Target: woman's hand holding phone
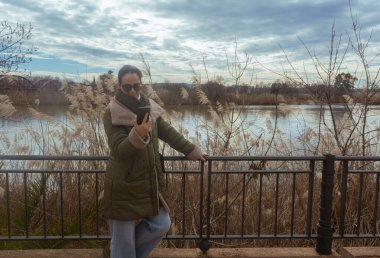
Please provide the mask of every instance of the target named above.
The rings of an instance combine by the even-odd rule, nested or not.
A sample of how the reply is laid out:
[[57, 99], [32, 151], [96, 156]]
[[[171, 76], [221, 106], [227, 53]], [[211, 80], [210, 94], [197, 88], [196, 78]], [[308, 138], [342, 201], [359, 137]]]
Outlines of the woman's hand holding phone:
[[149, 113], [145, 113], [145, 115], [141, 124], [138, 124], [137, 120], [137, 116], [134, 122], [134, 127], [137, 132], [141, 138], [145, 139], [151, 131], [151, 122], [149, 118]]

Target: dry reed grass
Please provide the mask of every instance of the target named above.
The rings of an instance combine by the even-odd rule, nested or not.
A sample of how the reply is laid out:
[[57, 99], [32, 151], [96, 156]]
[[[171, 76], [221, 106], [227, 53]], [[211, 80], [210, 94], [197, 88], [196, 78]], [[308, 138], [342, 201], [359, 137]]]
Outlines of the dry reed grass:
[[[211, 211], [211, 234], [258, 234], [258, 219], [261, 223], [260, 234], [274, 234], [275, 227], [278, 234], [288, 234], [294, 213], [294, 234], [305, 234], [308, 190], [308, 176], [298, 174], [294, 179], [292, 174], [282, 175], [228, 175], [216, 174], [212, 176]], [[59, 174], [48, 173], [27, 176], [28, 217], [25, 221], [25, 188], [23, 175], [17, 174], [11, 177], [10, 186], [10, 203], [12, 218], [12, 235], [25, 235], [25, 222], [31, 234], [43, 235], [43, 220], [46, 219], [48, 234], [61, 234], [61, 207], [64, 215], [63, 228], [66, 235], [77, 234], [79, 226], [78, 195], [81, 191], [81, 215], [83, 234], [95, 234], [96, 200], [103, 186], [103, 176], [99, 177], [99, 192], [94, 191], [96, 187], [95, 175], [91, 174], [78, 176], [78, 174]], [[200, 103], [208, 107], [209, 113], [208, 119], [198, 121], [197, 132], [190, 140], [200, 145], [210, 155], [231, 156], [272, 155], [320, 155], [326, 152], [342, 154], [335, 144], [332, 130], [321, 131], [316, 128], [307, 128], [298, 139], [285, 140], [275, 121], [268, 121], [266, 129], [272, 132], [272, 137], [264, 137], [261, 127], [254, 131], [243, 110], [232, 103], [224, 105], [218, 103], [213, 106], [201, 88], [201, 78], [194, 76], [193, 87]], [[115, 85], [114, 79], [110, 73], [106, 81], [98, 80], [96, 87], [68, 85], [64, 83], [61, 88], [71, 103], [67, 118], [71, 123], [47, 119], [44, 115], [31, 111], [36, 117], [41, 119], [40, 132], [26, 128], [25, 133], [31, 135], [27, 143], [20, 137], [13, 140], [2, 137], [0, 141], [2, 146], [0, 153], [29, 154], [36, 148], [41, 155], [108, 155], [108, 149], [101, 118]], [[200, 200], [206, 201], [205, 197], [200, 196], [200, 174], [176, 175], [167, 174], [167, 182], [171, 197], [169, 201], [172, 211], [171, 215], [173, 222], [169, 233], [174, 235], [189, 234], [199, 234], [199, 226]], [[346, 233], [353, 233], [359, 226], [362, 233], [370, 233], [373, 217], [373, 204], [376, 182], [372, 176], [359, 177], [355, 175], [350, 175], [347, 195], [346, 212]], [[97, 161], [27, 161], [8, 162], [2, 161], [0, 167], [6, 167], [30, 169], [104, 169], [105, 162]], [[233, 162], [219, 161], [213, 163], [213, 170], [232, 169], [308, 169], [309, 164], [305, 162]], [[271, 241], [244, 241], [238, 243], [232, 240], [213, 243], [219, 245], [271, 246], [275, 245], [306, 245], [305, 241], [299, 241], [275, 243]], [[312, 226], [312, 233], [315, 233], [318, 217], [320, 173], [317, 172], [314, 182]], [[2, 236], [7, 235], [7, 226], [6, 203], [4, 194], [0, 194], [0, 232]], [[181, 162], [166, 162], [169, 169], [199, 169], [199, 164], [182, 160]], [[363, 190], [361, 224], [355, 225], [358, 193], [360, 184], [367, 186]], [[334, 223], [338, 223], [340, 187], [337, 183], [334, 192]], [[39, 241], [32, 244], [36, 248], [66, 246], [66, 242]], [[350, 127], [349, 118], [344, 117], [339, 125], [339, 131], [342, 138]], [[172, 246], [195, 246], [194, 241], [169, 241], [162, 244]], [[180, 132], [188, 135], [182, 125], [175, 122], [175, 116], [182, 114], [174, 113], [166, 119], [170, 119]], [[162, 143], [161, 150], [166, 156], [179, 154]], [[360, 155], [361, 150], [358, 145], [352, 144], [353, 148], [344, 154]], [[105, 219], [101, 218], [100, 230], [102, 235], [108, 233]], [[378, 155], [377, 150], [374, 146], [368, 145], [367, 155]], [[341, 179], [342, 166], [337, 163], [336, 183]], [[0, 173], [0, 187], [5, 190], [5, 175]], [[31, 243], [12, 245], [16, 248], [32, 247]], [[262, 213], [259, 218], [260, 186], [262, 191], [261, 208]], [[146, 93], [157, 98], [152, 88], [148, 87]], [[189, 94], [182, 88], [180, 97], [186, 98]], [[2, 243], [0, 248], [9, 248], [12, 243]], [[358, 167], [361, 163], [351, 162], [350, 168]], [[321, 171], [321, 163], [316, 163], [316, 171]], [[374, 164], [367, 163], [365, 168], [373, 168]], [[359, 141], [360, 133], [352, 138]], [[291, 192], [294, 186], [294, 200]], [[203, 217], [203, 231], [206, 222]], [[58, 204], [63, 197], [63, 205]], [[203, 216], [207, 211], [204, 207]], [[61, 196], [61, 182], [63, 187]], [[278, 179], [278, 190], [276, 185]]]

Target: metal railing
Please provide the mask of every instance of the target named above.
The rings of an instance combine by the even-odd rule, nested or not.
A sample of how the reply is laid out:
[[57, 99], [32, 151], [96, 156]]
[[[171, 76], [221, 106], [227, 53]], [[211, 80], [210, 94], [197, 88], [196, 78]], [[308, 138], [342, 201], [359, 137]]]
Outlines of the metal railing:
[[[337, 157], [328, 154], [323, 156], [278, 157], [280, 156], [223, 157], [211, 156], [204, 162], [187, 161], [184, 157], [165, 157], [166, 179], [171, 204], [172, 228], [164, 239], [173, 240], [199, 240], [201, 249], [206, 252], [210, 245], [209, 240], [304, 239], [316, 239], [316, 250], [321, 254], [331, 254], [333, 239], [370, 238], [380, 238], [378, 227], [379, 197], [379, 179], [380, 171], [376, 165], [380, 157]], [[102, 192], [106, 161], [109, 157], [0, 155], [0, 219], [0, 241], [29, 240], [109, 240], [107, 221], [102, 215]]]

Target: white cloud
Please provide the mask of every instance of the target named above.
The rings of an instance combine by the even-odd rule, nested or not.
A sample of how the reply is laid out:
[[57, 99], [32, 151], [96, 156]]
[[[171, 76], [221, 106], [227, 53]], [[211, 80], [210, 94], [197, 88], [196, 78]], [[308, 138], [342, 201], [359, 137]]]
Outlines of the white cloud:
[[29, 54], [24, 56], [28, 57], [26, 58], [31, 58], [35, 60], [36, 59], [45, 60], [49, 60], [53, 59], [50, 57], [48, 57], [36, 54]]
[[[326, 55], [329, 44], [331, 25], [335, 22], [337, 33], [345, 35], [350, 30], [351, 24], [348, 5], [324, 0], [311, 2], [306, 0], [290, 1], [254, 1], [250, 0], [232, 1], [223, 0], [215, 1], [196, 0], [192, 1], [160, 1], [156, 0], [132, 1], [108, 1], [104, 0], [90, 1], [46, 1], [10, 0], [0, 2], [3, 19], [13, 22], [31, 22], [33, 26], [33, 36], [31, 42], [40, 51], [32, 58], [43, 59], [47, 56], [80, 63], [88, 67], [104, 67], [105, 72], [111, 69], [115, 71], [125, 63], [130, 63], [141, 66], [140, 53], [150, 62], [154, 80], [189, 80], [191, 73], [189, 62], [202, 71], [202, 57], [206, 60], [209, 71], [227, 78], [226, 55], [233, 56], [236, 38], [238, 45], [238, 54], [242, 55], [247, 52], [263, 62], [270, 65], [272, 69], [283, 69], [285, 60], [281, 58], [283, 48], [299, 67], [308, 62], [309, 58], [297, 36], [299, 37], [314, 51], [322, 56]], [[370, 28], [375, 30], [368, 53], [373, 55], [378, 51], [380, 38], [376, 7], [380, 7], [377, 1], [351, 1], [354, 12], [365, 25], [362, 32], [368, 35]], [[256, 75], [267, 79], [268, 73]]]

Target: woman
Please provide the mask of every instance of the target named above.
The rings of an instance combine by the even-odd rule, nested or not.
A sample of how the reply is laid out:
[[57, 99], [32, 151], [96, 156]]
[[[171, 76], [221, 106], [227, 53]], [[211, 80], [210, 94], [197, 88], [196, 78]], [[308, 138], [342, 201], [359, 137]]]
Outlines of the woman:
[[[148, 255], [160, 241], [170, 228], [169, 208], [165, 201], [166, 192], [163, 173], [160, 161], [158, 139], [165, 141], [173, 148], [185, 154], [189, 159], [206, 161], [200, 148], [187, 140], [162, 118], [164, 111], [157, 103], [140, 92], [142, 75], [139, 69], [130, 65], [125, 65], [118, 72], [118, 87], [105, 112], [103, 121], [110, 151], [110, 156], [107, 166], [104, 195], [105, 205], [105, 214], [108, 219], [111, 233], [111, 258], [147, 257]], [[150, 106], [150, 112], [145, 115], [141, 124], [137, 124], [136, 117], [139, 107]]]

